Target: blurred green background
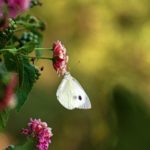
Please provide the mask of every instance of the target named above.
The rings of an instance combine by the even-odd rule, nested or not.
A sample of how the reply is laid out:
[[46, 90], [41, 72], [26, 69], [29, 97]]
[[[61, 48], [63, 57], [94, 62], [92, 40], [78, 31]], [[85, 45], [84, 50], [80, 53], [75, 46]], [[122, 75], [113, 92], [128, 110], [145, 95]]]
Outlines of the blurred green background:
[[52, 143], [49, 148], [52, 150], [142, 150], [150, 150], [150, 64], [150, 0], [78, 0], [74, 1], [70, 0], [43, 0], [43, 6], [35, 8], [30, 12], [46, 22], [47, 28], [45, 32], [44, 47], [50, 47], [52, 43], [58, 39], [61, 40], [67, 49], [70, 58], [69, 63], [69, 69], [71, 73], [83, 86], [90, 98], [92, 105], [92, 110], [74, 110], [70, 111], [63, 108], [56, 99], [56, 90], [61, 80], [53, 69], [51, 62], [41, 61], [37, 64], [45, 68], [39, 80], [35, 85], [30, 95], [28, 100], [25, 104], [20, 113], [14, 112], [10, 117], [7, 128], [7, 132], [16, 139], [22, 138], [19, 134], [19, 130], [26, 125], [30, 117], [35, 118], [41, 118], [49, 124], [53, 129], [53, 134]]

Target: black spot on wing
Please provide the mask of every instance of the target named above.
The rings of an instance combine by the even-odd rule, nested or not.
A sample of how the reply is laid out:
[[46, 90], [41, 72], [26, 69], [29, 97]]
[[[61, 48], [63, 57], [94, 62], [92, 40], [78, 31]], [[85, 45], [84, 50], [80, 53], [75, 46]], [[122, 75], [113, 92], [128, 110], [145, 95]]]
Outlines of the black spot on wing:
[[81, 102], [82, 99], [82, 96], [79, 95], [78, 98]]

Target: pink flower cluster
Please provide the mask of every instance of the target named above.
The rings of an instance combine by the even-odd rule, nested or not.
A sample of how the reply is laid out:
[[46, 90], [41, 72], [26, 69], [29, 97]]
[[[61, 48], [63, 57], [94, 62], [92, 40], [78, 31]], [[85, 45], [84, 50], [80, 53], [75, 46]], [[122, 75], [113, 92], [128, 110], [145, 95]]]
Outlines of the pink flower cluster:
[[[14, 18], [20, 13], [28, 9], [30, 5], [31, 0], [0, 0], [0, 17], [8, 16], [9, 17]], [[6, 7], [6, 11], [5, 9]]]
[[10, 79], [9, 83], [8, 84], [4, 90], [4, 94], [3, 99], [0, 99], [0, 111], [1, 111], [8, 107], [14, 107], [16, 103], [14, 102], [16, 102], [15, 99], [16, 101], [14, 91], [16, 87], [17, 83], [17, 75], [15, 74], [13, 74]]
[[28, 123], [28, 127], [24, 129], [21, 130], [22, 134], [28, 135], [32, 137], [37, 139], [37, 144], [36, 146], [38, 150], [48, 150], [49, 145], [51, 142], [51, 138], [53, 135], [51, 131], [51, 128], [48, 127], [46, 122], [43, 122], [39, 119], [30, 119], [30, 122]]
[[56, 71], [58, 75], [63, 75], [67, 72], [67, 68], [68, 58], [69, 58], [66, 52], [66, 48], [62, 45], [60, 41], [56, 41], [53, 45], [53, 66]]

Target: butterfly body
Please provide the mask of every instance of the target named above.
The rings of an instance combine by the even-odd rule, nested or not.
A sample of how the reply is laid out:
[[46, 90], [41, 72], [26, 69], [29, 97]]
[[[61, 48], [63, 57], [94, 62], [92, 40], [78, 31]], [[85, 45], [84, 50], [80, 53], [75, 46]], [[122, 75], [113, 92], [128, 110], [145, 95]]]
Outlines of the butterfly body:
[[69, 72], [66, 72], [62, 81], [59, 86], [56, 94], [57, 96], [58, 101], [66, 108], [71, 110], [76, 108], [81, 109], [89, 109], [91, 108], [91, 104], [89, 98], [84, 90], [78, 81], [74, 78], [73, 78]]

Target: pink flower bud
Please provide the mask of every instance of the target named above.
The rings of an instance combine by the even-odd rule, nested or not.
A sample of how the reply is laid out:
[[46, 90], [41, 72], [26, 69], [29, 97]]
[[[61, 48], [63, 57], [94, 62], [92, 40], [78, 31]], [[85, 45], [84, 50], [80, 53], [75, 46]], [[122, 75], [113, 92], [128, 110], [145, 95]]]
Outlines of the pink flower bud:
[[53, 45], [53, 66], [56, 71], [58, 75], [64, 75], [67, 71], [67, 65], [69, 57], [68, 56], [66, 52], [66, 48], [62, 45], [60, 41], [56, 41]]

